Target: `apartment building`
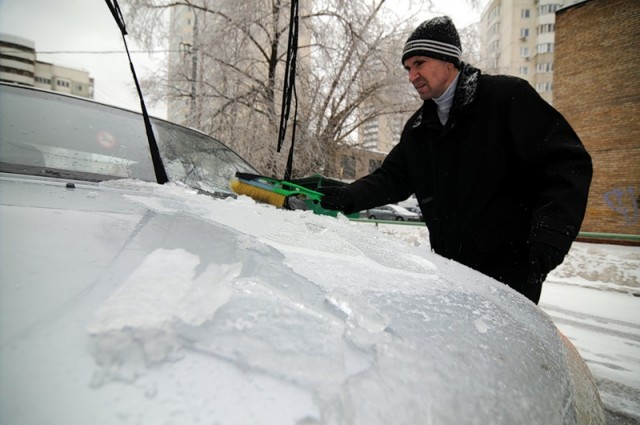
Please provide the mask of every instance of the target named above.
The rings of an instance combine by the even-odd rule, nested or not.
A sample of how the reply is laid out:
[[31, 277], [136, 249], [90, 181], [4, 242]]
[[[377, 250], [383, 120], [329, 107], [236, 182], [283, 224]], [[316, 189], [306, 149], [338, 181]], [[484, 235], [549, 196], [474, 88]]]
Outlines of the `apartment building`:
[[66, 67], [50, 63], [38, 61], [34, 41], [7, 34], [0, 34], [0, 81], [16, 83], [89, 98], [93, 98], [94, 81], [86, 71]]
[[[408, 117], [403, 114], [391, 114], [389, 115], [380, 115], [366, 122], [359, 130], [359, 147], [365, 150], [376, 152], [388, 153], [394, 145], [398, 143], [404, 123]], [[372, 111], [364, 107], [362, 112], [366, 115]]]
[[485, 73], [514, 75], [527, 80], [549, 103], [553, 104], [553, 82], [556, 12], [563, 7], [576, 3], [576, 0], [491, 0], [482, 12], [480, 25], [481, 59], [479, 66]]

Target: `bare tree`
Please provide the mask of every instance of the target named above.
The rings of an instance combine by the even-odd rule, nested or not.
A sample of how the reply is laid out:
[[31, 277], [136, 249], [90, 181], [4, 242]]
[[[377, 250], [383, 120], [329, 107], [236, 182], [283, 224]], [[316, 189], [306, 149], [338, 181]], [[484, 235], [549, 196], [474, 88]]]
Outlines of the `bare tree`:
[[[169, 103], [170, 118], [197, 128], [227, 143], [263, 173], [277, 177], [282, 176], [286, 160], [286, 150], [277, 155], [276, 147], [283, 86], [283, 72], [290, 18], [290, 0], [128, 0], [127, 16], [131, 35], [147, 45], [168, 44], [172, 52], [168, 72], [163, 76], [156, 76], [144, 86]], [[380, 116], [411, 112], [416, 108], [415, 95], [410, 91], [400, 61], [402, 44], [417, 23], [393, 11], [389, 0], [302, 0], [300, 7], [300, 29], [296, 87], [297, 112], [294, 175], [299, 176], [321, 171], [327, 175], [334, 175], [333, 162], [334, 153], [340, 146], [357, 146], [357, 129]]]
[[475, 23], [459, 30], [459, 32], [463, 49], [463, 61], [464, 61], [478, 67], [481, 60], [480, 47], [479, 24]]
[[406, 112], [415, 108], [412, 97], [407, 95], [406, 82], [400, 61], [401, 46], [412, 24], [392, 15], [385, 6], [386, 0], [368, 1], [327, 0], [318, 2], [315, 10], [305, 18], [310, 21], [312, 47], [309, 51], [309, 59], [300, 61], [304, 67], [309, 67], [309, 71], [303, 74], [307, 77], [300, 80], [300, 86], [308, 87], [303, 110], [309, 114], [301, 120], [302, 137], [297, 153], [298, 171], [302, 174], [313, 172], [309, 167], [323, 170], [326, 175], [335, 175], [334, 151], [342, 146], [357, 146], [357, 129], [380, 116]]

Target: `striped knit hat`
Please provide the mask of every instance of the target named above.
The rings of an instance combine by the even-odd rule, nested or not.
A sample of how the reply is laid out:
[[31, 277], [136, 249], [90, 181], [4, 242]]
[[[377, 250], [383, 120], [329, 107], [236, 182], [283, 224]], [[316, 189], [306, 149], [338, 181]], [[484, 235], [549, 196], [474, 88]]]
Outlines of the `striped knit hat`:
[[425, 56], [453, 63], [458, 68], [460, 68], [462, 50], [459, 35], [451, 19], [447, 16], [442, 16], [425, 21], [419, 26], [414, 31], [407, 40], [402, 55], [402, 63], [412, 56]]

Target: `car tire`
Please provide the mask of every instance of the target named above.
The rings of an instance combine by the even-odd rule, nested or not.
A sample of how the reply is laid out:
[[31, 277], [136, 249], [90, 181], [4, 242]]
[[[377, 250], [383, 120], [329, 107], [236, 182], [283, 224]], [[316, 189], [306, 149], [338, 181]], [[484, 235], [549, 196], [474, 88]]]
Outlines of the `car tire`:
[[376, 219], [376, 216], [375, 215], [371, 215], [370, 214], [369, 219], [374, 220]]
[[403, 217], [396, 217], [396, 221], [404, 221]]

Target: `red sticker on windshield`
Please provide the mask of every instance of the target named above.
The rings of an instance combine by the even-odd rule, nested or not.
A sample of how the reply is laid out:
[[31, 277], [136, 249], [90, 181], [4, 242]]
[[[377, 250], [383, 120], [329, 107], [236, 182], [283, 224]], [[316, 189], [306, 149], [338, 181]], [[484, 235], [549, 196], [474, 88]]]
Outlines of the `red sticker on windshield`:
[[106, 149], [114, 149], [117, 145], [117, 143], [114, 136], [110, 133], [106, 131], [100, 131], [97, 135], [97, 141], [99, 145]]

